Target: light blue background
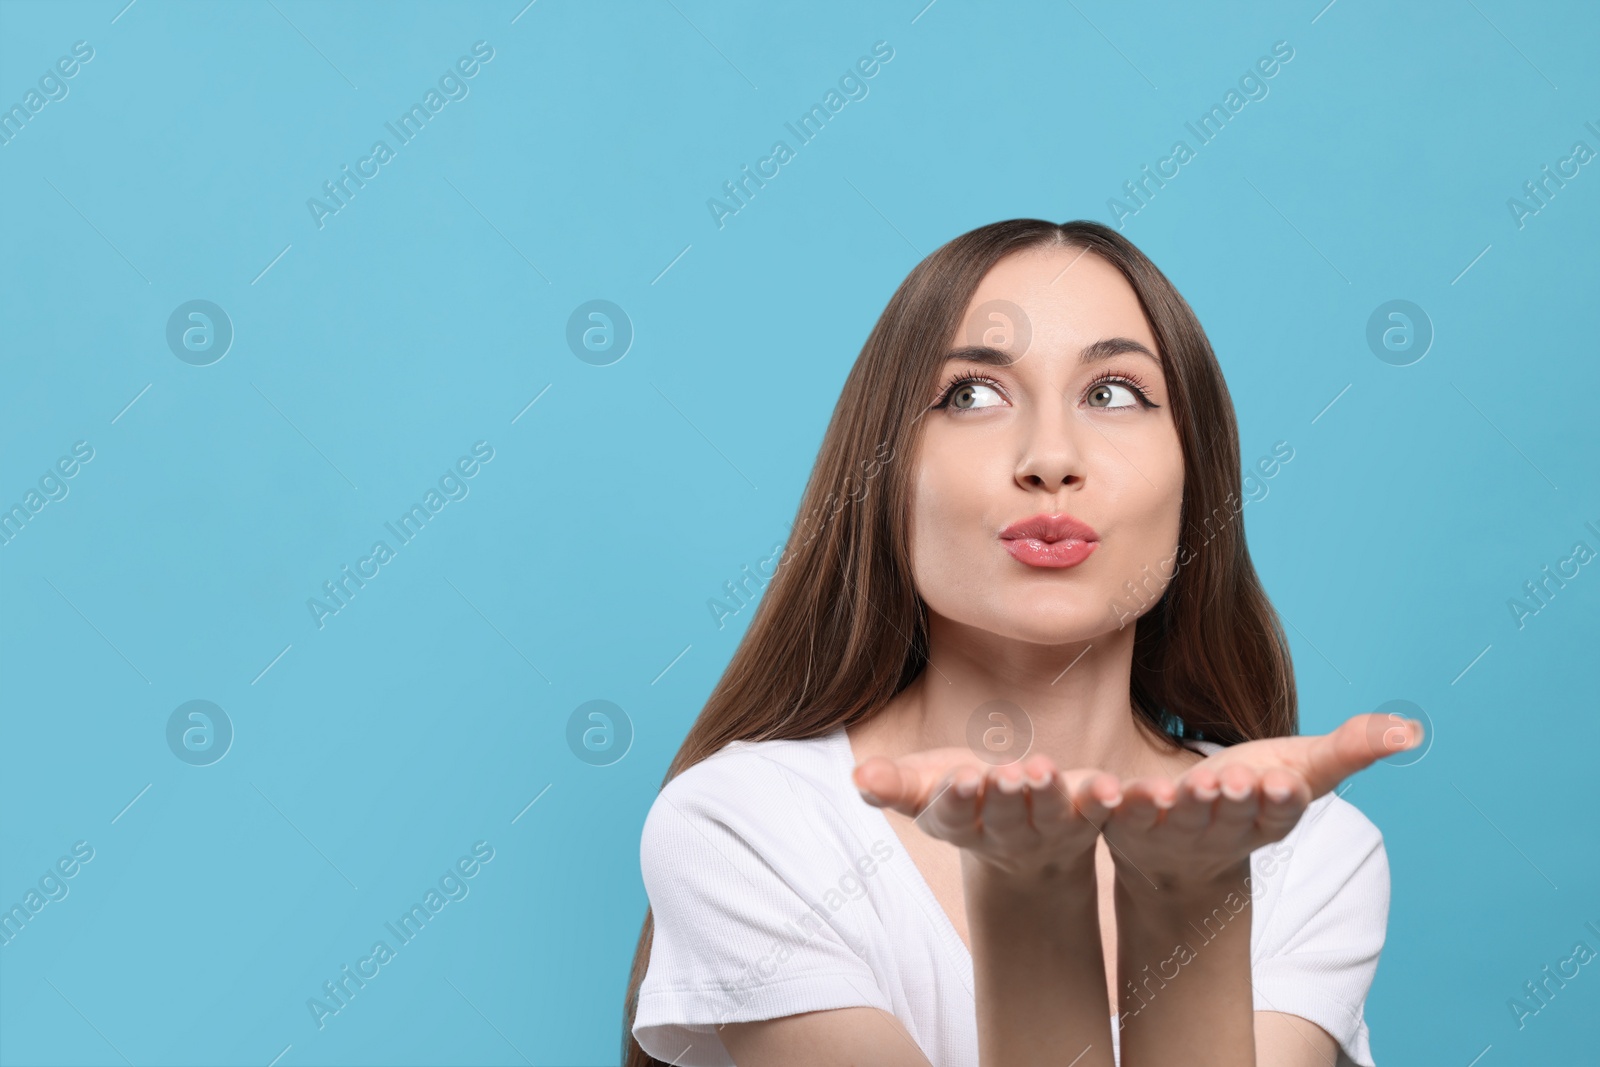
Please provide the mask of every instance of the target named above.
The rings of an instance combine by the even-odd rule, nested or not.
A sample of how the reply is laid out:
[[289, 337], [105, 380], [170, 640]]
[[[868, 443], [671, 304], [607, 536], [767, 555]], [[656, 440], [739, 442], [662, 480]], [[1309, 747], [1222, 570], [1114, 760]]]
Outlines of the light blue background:
[[[80, 439], [95, 455], [0, 554], [3, 757], [0, 770], [0, 906], [12, 905], [79, 839], [96, 855], [0, 954], [0, 1064], [615, 1064], [627, 971], [644, 911], [637, 835], [662, 773], [742, 634], [748, 610], [718, 630], [706, 602], [783, 539], [844, 376], [891, 292], [922, 255], [969, 228], [1008, 217], [1112, 220], [1108, 204], [1280, 40], [1295, 56], [1124, 228], [1196, 308], [1228, 376], [1247, 464], [1287, 440], [1295, 456], [1244, 511], [1254, 560], [1291, 633], [1307, 734], [1396, 698], [1422, 706], [1436, 737], [1421, 763], [1364, 771], [1345, 794], [1384, 831], [1394, 878], [1389, 938], [1366, 1009], [1380, 1065], [1588, 1063], [1600, 1039], [1600, 964], [1589, 965], [1519, 1031], [1506, 1002], [1600, 923], [1596, 798], [1600, 566], [1589, 564], [1519, 630], [1506, 602], [1581, 541], [1600, 551], [1595, 312], [1600, 163], [1590, 163], [1520, 229], [1506, 202], [1581, 139], [1600, 150], [1600, 15], [1583, 3], [1231, 4], [870, 4], [567, 3], [31, 2], [0, 2], [0, 106], [10, 107], [79, 39], [95, 56], [0, 152], [3, 229], [0, 505], [11, 507]], [[478, 840], [496, 850], [469, 888], [321, 1031], [305, 1005]], [[495, 449], [469, 488], [320, 630], [305, 605], [478, 440]], [[321, 230], [305, 204], [480, 39], [494, 59]], [[826, 128], [721, 229], [705, 206], [881, 39], [895, 54]], [[191, 767], [166, 747], [167, 717], [192, 698], [223, 706], [237, 733], [220, 763]], [[223, 306], [237, 334], [220, 363], [191, 367], [166, 347], [168, 315], [193, 298]], [[1419, 303], [1436, 331], [1425, 359], [1397, 368], [1367, 348], [1367, 317], [1392, 298]], [[567, 348], [567, 317], [592, 298], [623, 306], [637, 334], [620, 362], [594, 367]], [[624, 708], [637, 735], [611, 766], [582, 763], [565, 741], [572, 709], [602, 697]]]

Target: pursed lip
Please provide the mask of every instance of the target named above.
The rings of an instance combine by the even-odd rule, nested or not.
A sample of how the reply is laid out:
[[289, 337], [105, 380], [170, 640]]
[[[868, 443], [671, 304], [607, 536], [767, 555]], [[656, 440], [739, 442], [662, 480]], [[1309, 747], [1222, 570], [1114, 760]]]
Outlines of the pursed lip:
[[1048, 544], [1066, 540], [1096, 542], [1100, 539], [1093, 528], [1069, 515], [1064, 514], [1056, 515], [1039, 514], [1013, 523], [1000, 532], [999, 536], [1001, 540], [1035, 539]]

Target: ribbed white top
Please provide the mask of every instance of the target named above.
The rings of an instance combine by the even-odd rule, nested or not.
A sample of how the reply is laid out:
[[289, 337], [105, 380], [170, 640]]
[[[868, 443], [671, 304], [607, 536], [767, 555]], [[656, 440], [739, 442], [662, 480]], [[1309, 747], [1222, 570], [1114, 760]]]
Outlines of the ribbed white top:
[[[850, 1006], [873, 1006], [895, 1015], [935, 1067], [978, 1067], [972, 957], [882, 811], [863, 802], [850, 779], [855, 760], [842, 728], [818, 739], [733, 743], [669, 781], [651, 807], [641, 835], [641, 872], [653, 914], [655, 935], [634, 1021], [633, 1035], [649, 1054], [682, 1067], [734, 1067], [714, 1025]], [[1374, 1067], [1363, 1009], [1385, 937], [1390, 893], [1388, 864], [1381, 833], [1357, 808], [1331, 792], [1315, 801], [1286, 839], [1256, 851], [1252, 859], [1251, 953], [1254, 1009], [1295, 1014], [1319, 1025], [1340, 1043], [1340, 1063]], [[1190, 746], [1209, 755], [1222, 746], [1191, 740]]]

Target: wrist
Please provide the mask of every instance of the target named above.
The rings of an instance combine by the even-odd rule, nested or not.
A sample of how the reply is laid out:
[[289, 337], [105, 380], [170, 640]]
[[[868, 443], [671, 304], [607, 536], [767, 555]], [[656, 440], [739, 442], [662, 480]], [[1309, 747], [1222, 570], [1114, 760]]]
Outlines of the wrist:
[[1041, 862], [1031, 860], [1024, 863], [984, 856], [970, 849], [961, 849], [962, 875], [967, 895], [995, 899], [1014, 899], [1020, 901], [1043, 897], [1078, 896], [1094, 896], [1097, 891], [1094, 854], [1092, 850], [1079, 855], [1066, 856]]
[[1099, 917], [1099, 893], [1091, 854], [1087, 863], [1069, 861], [1054, 870], [1014, 869], [1001, 866], [962, 849], [962, 866], [965, 909], [974, 960], [984, 968], [1021, 969], [1023, 973], [1046, 972], [1070, 956], [1081, 964], [1092, 957], [1103, 989], [1104, 978]]
[[1165, 870], [1148, 867], [1138, 869], [1119, 860], [1115, 865], [1115, 889], [1117, 898], [1143, 909], [1164, 909], [1187, 913], [1195, 910], [1208, 911], [1226, 898], [1251, 898], [1251, 885], [1249, 856], [1217, 868], [1202, 870]]

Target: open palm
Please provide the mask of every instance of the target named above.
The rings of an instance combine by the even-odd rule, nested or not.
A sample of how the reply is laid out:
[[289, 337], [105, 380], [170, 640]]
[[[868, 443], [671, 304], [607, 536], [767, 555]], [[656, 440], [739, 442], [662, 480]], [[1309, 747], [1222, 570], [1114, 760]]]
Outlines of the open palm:
[[1130, 886], [1161, 891], [1218, 884], [1239, 872], [1253, 850], [1287, 836], [1311, 802], [1336, 788], [1341, 781], [1384, 757], [1413, 748], [1422, 741], [1422, 724], [1378, 712], [1354, 716], [1328, 734], [1263, 739], [1232, 745], [1189, 767], [1176, 781], [1161, 776], [1125, 782], [1123, 802], [1109, 814], [1103, 829], [1118, 866], [1118, 877]]
[[1016, 763], [992, 767], [964, 748], [948, 747], [918, 752], [897, 758], [871, 757], [856, 768], [853, 779], [866, 802], [912, 817], [924, 832], [962, 848], [991, 865], [1014, 874], [1057, 872], [1078, 863], [1091, 862], [1100, 827], [1121, 795], [1117, 776], [1092, 769], [1060, 771], [1048, 757], [1036, 754]]

